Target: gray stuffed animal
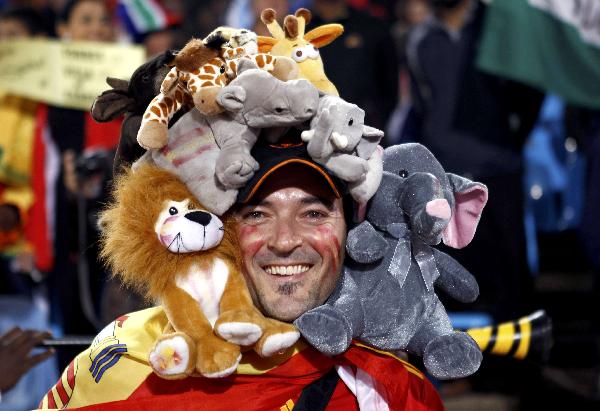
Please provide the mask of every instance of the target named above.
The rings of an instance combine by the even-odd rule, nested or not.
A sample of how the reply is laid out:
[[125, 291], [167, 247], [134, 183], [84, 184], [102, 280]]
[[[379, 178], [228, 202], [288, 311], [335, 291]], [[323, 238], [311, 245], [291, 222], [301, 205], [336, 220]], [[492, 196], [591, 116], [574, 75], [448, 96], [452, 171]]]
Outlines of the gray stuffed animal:
[[221, 90], [217, 96], [218, 102], [227, 111], [213, 116], [204, 116], [197, 110], [192, 110], [185, 115], [169, 129], [167, 145], [160, 150], [149, 150], [141, 161], [151, 160], [159, 166], [173, 172], [186, 184], [188, 188], [210, 212], [221, 216], [235, 201], [238, 188], [251, 178], [258, 165], [251, 155], [250, 151], [263, 127], [286, 126], [294, 126], [311, 118], [315, 113], [318, 103], [318, 90], [306, 80], [292, 80], [284, 82], [257, 67], [251, 60], [244, 59], [239, 65], [237, 78]]
[[289, 127], [298, 125], [310, 119], [316, 112], [318, 105], [318, 91], [311, 83], [303, 79], [283, 81], [260, 69], [250, 59], [243, 59], [238, 66], [238, 77], [220, 91], [217, 96], [217, 103], [227, 111], [221, 115], [207, 117], [208, 123], [221, 150], [216, 162], [216, 175], [220, 182], [228, 189], [240, 188], [250, 179], [259, 166], [249, 152], [256, 142], [261, 129], [269, 127]]
[[310, 122], [310, 129], [302, 132], [302, 139], [307, 143], [307, 150], [312, 159], [324, 166], [341, 180], [348, 182], [351, 195], [358, 203], [366, 203], [376, 190], [381, 179], [381, 158], [376, 151], [377, 146], [384, 135], [382, 131], [364, 124], [365, 112], [356, 105], [345, 101], [339, 97], [330, 95], [321, 95], [317, 113]]
[[478, 369], [482, 356], [477, 344], [467, 333], [454, 331], [443, 306], [434, 291], [434, 287], [440, 287], [452, 297], [462, 302], [472, 302], [479, 294], [478, 286], [472, 275], [450, 256], [431, 247], [441, 241], [454, 248], [464, 247], [472, 240], [482, 210], [487, 200], [487, 188], [483, 185], [445, 171], [432, 154], [423, 145], [410, 143], [386, 148], [383, 158], [383, 176], [381, 185], [369, 204], [366, 220], [349, 232], [346, 246], [348, 254], [354, 261], [347, 261], [342, 279], [326, 304], [309, 311], [294, 321], [304, 337], [321, 352], [333, 355], [346, 351], [353, 337], [382, 350], [405, 350], [423, 357], [424, 364], [430, 374], [439, 379], [460, 378], [471, 374]]

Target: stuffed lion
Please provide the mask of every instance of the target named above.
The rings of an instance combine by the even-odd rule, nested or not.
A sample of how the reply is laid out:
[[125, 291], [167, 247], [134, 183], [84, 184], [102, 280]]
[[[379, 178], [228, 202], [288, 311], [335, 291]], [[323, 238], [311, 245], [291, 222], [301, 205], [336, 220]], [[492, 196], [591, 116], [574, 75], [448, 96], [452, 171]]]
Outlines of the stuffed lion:
[[215, 215], [205, 210], [176, 176], [151, 164], [147, 164], [126, 173], [117, 180], [114, 192], [114, 200], [101, 217], [103, 227], [102, 256], [115, 275], [156, 302], [162, 304], [170, 323], [148, 356], [150, 364], [159, 376], [172, 379], [183, 378], [196, 372], [206, 377], [224, 377], [234, 372], [241, 358], [240, 346], [251, 346], [260, 356], [268, 356], [282, 351], [293, 345], [299, 337], [299, 333], [292, 325], [266, 318], [254, 307], [243, 277], [239, 269], [239, 251], [232, 228], [232, 219], [221, 220]]

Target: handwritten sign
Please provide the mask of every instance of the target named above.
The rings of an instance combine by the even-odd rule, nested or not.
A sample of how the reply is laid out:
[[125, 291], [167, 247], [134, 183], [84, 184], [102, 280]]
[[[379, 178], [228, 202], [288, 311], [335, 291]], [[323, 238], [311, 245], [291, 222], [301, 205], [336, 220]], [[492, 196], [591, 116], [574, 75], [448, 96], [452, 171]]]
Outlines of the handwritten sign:
[[139, 46], [88, 42], [63, 42], [55, 40], [20, 40], [0, 43], [0, 90], [45, 102], [53, 105], [84, 110], [89, 110], [94, 99], [103, 91], [110, 88], [105, 81], [106, 77], [129, 79], [134, 70], [145, 61], [144, 49]]

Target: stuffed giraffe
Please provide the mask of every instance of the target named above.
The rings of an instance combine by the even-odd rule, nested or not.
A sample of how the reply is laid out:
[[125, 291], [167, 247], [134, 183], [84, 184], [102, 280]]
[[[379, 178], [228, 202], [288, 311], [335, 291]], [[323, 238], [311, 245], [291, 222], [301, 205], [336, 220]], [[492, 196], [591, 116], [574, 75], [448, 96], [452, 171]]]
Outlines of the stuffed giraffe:
[[[161, 92], [151, 101], [146, 110], [137, 136], [138, 144], [147, 149], [159, 149], [165, 146], [167, 139], [168, 122], [175, 112], [185, 105], [191, 108], [196, 107], [203, 115], [215, 115], [222, 112], [223, 108], [216, 102], [216, 97], [221, 88], [226, 85], [237, 76], [237, 68], [240, 60], [244, 58], [252, 60], [260, 68], [269, 72], [280, 80], [286, 80], [297, 77], [297, 71], [296, 64], [290, 59], [278, 57], [263, 53], [251, 55], [247, 53], [256, 49], [256, 40], [252, 46], [252, 36], [247, 34], [248, 30], [237, 30], [244, 33], [239, 36], [235, 35], [235, 31], [227, 34], [232, 36], [228, 44], [240, 45], [234, 48], [225, 45], [221, 47], [219, 54], [208, 61], [200, 65], [194, 65], [194, 58], [179, 57], [198, 54], [192, 51], [196, 48], [203, 48], [205, 43], [214, 43], [214, 36], [226, 37], [218, 28], [203, 41], [193, 40], [188, 43], [175, 59], [175, 65], [166, 76], [161, 86]], [[239, 40], [231, 41], [240, 37], [245, 39], [243, 43]]]
[[309, 10], [302, 8], [298, 9], [294, 15], [287, 15], [284, 20], [283, 29], [276, 20], [276, 14], [273, 9], [267, 8], [261, 12], [261, 19], [273, 37], [258, 36], [259, 52], [268, 52], [273, 55], [290, 57], [298, 63], [299, 77], [307, 79], [319, 90], [327, 94], [339, 96], [337, 89], [325, 74], [323, 64], [318, 49], [330, 43], [343, 33], [343, 26], [339, 24], [328, 24], [317, 27], [305, 34], [305, 28], [312, 18]]

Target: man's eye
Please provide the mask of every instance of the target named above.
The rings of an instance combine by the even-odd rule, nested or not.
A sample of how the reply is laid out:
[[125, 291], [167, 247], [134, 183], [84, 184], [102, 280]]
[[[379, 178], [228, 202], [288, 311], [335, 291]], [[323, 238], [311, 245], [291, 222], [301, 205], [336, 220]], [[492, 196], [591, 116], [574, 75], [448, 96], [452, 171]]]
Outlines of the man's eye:
[[316, 210], [311, 210], [306, 213], [306, 217], [310, 218], [311, 219], [321, 219], [327, 216], [326, 215], [324, 212], [323, 212]]
[[257, 220], [263, 217], [264, 215], [262, 212], [258, 211], [252, 211], [245, 214], [244, 214], [243, 218], [247, 220]]

